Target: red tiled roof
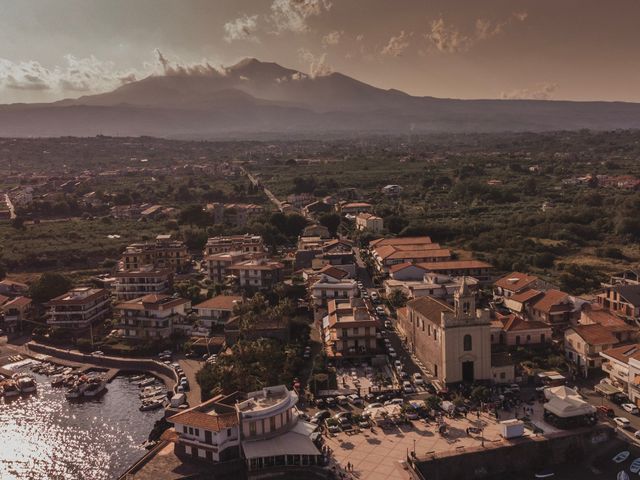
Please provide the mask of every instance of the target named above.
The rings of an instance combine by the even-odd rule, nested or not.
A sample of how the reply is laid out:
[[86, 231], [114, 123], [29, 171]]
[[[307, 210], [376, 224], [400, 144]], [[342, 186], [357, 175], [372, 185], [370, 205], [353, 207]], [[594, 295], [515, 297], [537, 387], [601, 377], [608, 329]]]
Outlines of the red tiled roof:
[[628, 324], [620, 318], [596, 304], [593, 304], [583, 310], [583, 315], [589, 320], [594, 323], [602, 325], [612, 331], [623, 331], [634, 330], [637, 328]]
[[601, 351], [601, 355], [605, 355], [615, 359], [623, 363], [628, 363], [630, 357], [639, 360], [640, 360], [640, 344], [633, 344], [629, 345], [625, 345], [608, 349], [602, 352]]
[[568, 299], [568, 294], [559, 290], [551, 289], [544, 292], [544, 296], [535, 303], [532, 307], [535, 310], [541, 311], [546, 313], [550, 313], [554, 310], [562, 310], [571, 309], [572, 305], [565, 305], [561, 303], [564, 302]]
[[421, 267], [433, 271], [455, 269], [481, 269], [494, 268], [490, 263], [477, 260], [451, 260], [453, 261], [433, 262], [427, 262], [416, 264]]
[[[21, 308], [30, 305], [32, 302], [31, 298], [21, 296], [7, 302], [2, 307], [6, 309], [13, 307], [14, 308]], [[0, 297], [0, 305], [4, 304]]]
[[243, 297], [239, 296], [219, 295], [206, 300], [199, 304], [194, 306], [195, 309], [201, 308], [205, 309], [220, 310], [231, 311], [235, 303], [239, 303], [243, 301]]
[[[424, 270], [426, 273], [426, 268], [423, 267], [424, 264], [415, 264], [408, 262], [403, 262], [405, 263], [396, 264], [389, 267], [389, 269], [390, 273], [394, 273], [396, 272], [412, 266]], [[439, 262], [435, 262], [433, 263], [437, 263]], [[441, 263], [445, 263], [447, 262], [443, 262]]]
[[518, 292], [523, 290], [531, 284], [538, 280], [538, 277], [528, 275], [524, 273], [518, 272], [513, 272], [497, 280], [494, 285], [501, 288], [511, 291]]
[[170, 422], [204, 429], [217, 432], [234, 426], [238, 424], [237, 412], [231, 410], [228, 405], [224, 404], [225, 400], [231, 397], [238, 397], [237, 393], [225, 397], [219, 395], [197, 406], [191, 408], [172, 416], [167, 419]]
[[567, 330], [573, 330], [577, 334], [587, 343], [591, 345], [604, 345], [609, 344], [613, 345], [619, 342], [617, 339], [609, 330], [602, 326], [597, 324], [593, 324], [589, 325], [579, 325], [571, 327]]
[[3, 295], [0, 295], [0, 305], [2, 305], [7, 302], [7, 301], [11, 298]]
[[533, 299], [544, 293], [540, 291], [533, 289], [529, 289], [515, 294], [509, 298], [510, 300], [521, 303], [525, 303], [528, 301]]
[[454, 312], [453, 308], [444, 302], [429, 296], [425, 296], [409, 301], [407, 305], [408, 310], [413, 310], [433, 323], [439, 324], [441, 319], [441, 314], [444, 312]]
[[511, 314], [502, 320], [503, 326], [503, 330], [508, 332], [536, 330], [551, 330], [550, 326], [545, 323], [540, 321], [530, 320], [526, 320], [514, 314]]
[[327, 265], [321, 269], [320, 268], [320, 272], [330, 276], [337, 279], [342, 279], [348, 276], [350, 274], [344, 270], [343, 270], [332, 265]]
[[376, 247], [388, 245], [392, 246], [403, 245], [424, 245], [432, 243], [431, 238], [427, 236], [423, 236], [421, 237], [406, 237], [386, 238], [382, 238], [371, 241], [370, 244], [371, 247]]

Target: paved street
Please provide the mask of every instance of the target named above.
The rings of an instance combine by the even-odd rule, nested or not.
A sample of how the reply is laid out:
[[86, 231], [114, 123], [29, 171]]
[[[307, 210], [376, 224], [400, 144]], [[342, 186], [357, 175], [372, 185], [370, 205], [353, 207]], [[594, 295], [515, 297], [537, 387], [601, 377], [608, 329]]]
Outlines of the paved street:
[[196, 374], [200, 369], [204, 362], [200, 360], [182, 358], [177, 360], [187, 377], [189, 383], [190, 389], [187, 393], [187, 400], [190, 406], [198, 405], [201, 401], [201, 392], [200, 387], [196, 379]]

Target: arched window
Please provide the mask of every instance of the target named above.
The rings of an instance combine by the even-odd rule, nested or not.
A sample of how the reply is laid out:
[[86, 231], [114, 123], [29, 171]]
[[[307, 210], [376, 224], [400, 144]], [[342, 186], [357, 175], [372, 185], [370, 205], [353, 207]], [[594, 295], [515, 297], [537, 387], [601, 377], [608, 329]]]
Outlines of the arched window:
[[471, 351], [472, 349], [472, 336], [468, 334], [464, 336], [463, 341], [463, 347], [464, 351]]

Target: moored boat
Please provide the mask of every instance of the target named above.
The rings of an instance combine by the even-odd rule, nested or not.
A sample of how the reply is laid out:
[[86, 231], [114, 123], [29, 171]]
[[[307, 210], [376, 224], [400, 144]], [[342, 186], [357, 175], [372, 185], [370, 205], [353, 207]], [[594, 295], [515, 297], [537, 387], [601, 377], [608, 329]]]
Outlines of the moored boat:
[[31, 393], [36, 391], [37, 387], [35, 380], [31, 377], [27, 375], [19, 375], [16, 380], [18, 387], [21, 393]]
[[165, 404], [165, 401], [161, 399], [153, 399], [149, 400], [144, 400], [142, 404], [139, 409], [141, 411], [146, 411], [155, 410], [161, 408], [163, 408]]
[[83, 393], [84, 397], [96, 397], [105, 390], [106, 384], [102, 379], [98, 378], [94, 378], [89, 381]]
[[150, 386], [156, 383], [156, 379], [152, 377], [148, 377], [138, 383], [138, 387], [141, 387], [139, 388]]
[[16, 381], [11, 379], [9, 379], [2, 382], [2, 385], [5, 398], [11, 398], [20, 395], [20, 390]]
[[147, 378], [145, 375], [135, 375], [137, 376], [130, 377], [129, 380], [131, 382], [139, 382]]
[[66, 399], [76, 399], [80, 398], [83, 394], [83, 393], [87, 386], [85, 382], [77, 382], [70, 388], [69, 388], [65, 394]]

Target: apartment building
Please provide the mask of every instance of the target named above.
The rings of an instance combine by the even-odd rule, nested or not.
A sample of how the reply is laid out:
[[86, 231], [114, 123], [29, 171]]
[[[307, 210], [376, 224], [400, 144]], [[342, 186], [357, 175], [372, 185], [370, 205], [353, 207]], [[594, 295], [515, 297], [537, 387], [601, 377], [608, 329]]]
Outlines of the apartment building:
[[52, 327], [74, 329], [84, 329], [105, 319], [111, 315], [111, 304], [109, 292], [104, 289], [100, 289], [85, 287], [75, 288], [62, 295], [56, 297], [45, 304], [47, 308], [47, 324]]
[[220, 253], [235, 252], [239, 252], [256, 254], [265, 252], [265, 248], [262, 236], [246, 234], [244, 235], [222, 236], [213, 237], [209, 238], [205, 246], [204, 255], [207, 256]]
[[451, 260], [451, 254], [450, 250], [443, 248], [437, 243], [433, 243], [429, 237], [422, 237], [384, 238], [371, 241], [369, 247], [377, 268], [379, 272], [386, 275], [394, 265], [407, 263], [412, 264], [432, 262], [443, 262]]
[[248, 287], [259, 289], [270, 289], [282, 280], [282, 276], [285, 265], [279, 262], [265, 259], [249, 259], [232, 265], [228, 270], [231, 274], [235, 275], [238, 285], [243, 288]]
[[330, 299], [349, 299], [355, 297], [358, 292], [357, 281], [349, 277], [349, 272], [330, 265], [327, 265], [316, 273], [309, 275], [309, 285], [308, 289], [311, 302], [314, 307], [325, 307]]
[[168, 268], [176, 272], [184, 271], [189, 266], [190, 258], [186, 245], [181, 241], [172, 239], [171, 235], [158, 235], [155, 240], [151, 242], [135, 243], [128, 246], [123, 253], [121, 261], [123, 270], [138, 270], [148, 265], [161, 269]]
[[20, 330], [24, 321], [32, 320], [33, 314], [33, 309], [32, 300], [27, 297], [22, 296], [9, 300], [0, 307], [0, 312], [2, 312], [4, 317], [4, 330], [8, 333], [12, 333]]
[[381, 233], [383, 229], [383, 219], [375, 215], [368, 213], [360, 213], [355, 217], [356, 228], [361, 231], [369, 231], [373, 233]]
[[377, 345], [376, 330], [377, 322], [367, 308], [365, 302], [360, 298], [352, 298], [348, 300], [329, 300], [328, 305], [328, 315], [322, 319], [323, 338], [326, 354], [330, 357], [346, 357], [369, 356], [377, 353]]
[[182, 298], [161, 294], [151, 294], [136, 299], [120, 303], [114, 307], [118, 318], [116, 327], [122, 331], [123, 338], [140, 339], [139, 340], [168, 338], [172, 332], [180, 330], [188, 331], [190, 326], [187, 320], [187, 312], [191, 306], [191, 301]]
[[118, 271], [115, 275], [114, 290], [114, 294], [117, 301], [123, 301], [132, 300], [150, 294], [159, 294], [169, 292], [173, 286], [174, 270], [167, 268], [162, 269], [153, 267], [152, 265], [147, 265], [138, 269]]
[[200, 326], [208, 330], [217, 325], [224, 325], [232, 316], [234, 307], [243, 301], [242, 296], [219, 295], [204, 301], [193, 307], [197, 315]]
[[261, 255], [258, 253], [254, 254], [238, 251], [232, 251], [230, 252], [218, 253], [206, 256], [205, 260], [208, 278], [214, 283], [223, 284], [231, 273], [229, 269], [231, 266], [242, 261], [247, 260], [254, 255]]

